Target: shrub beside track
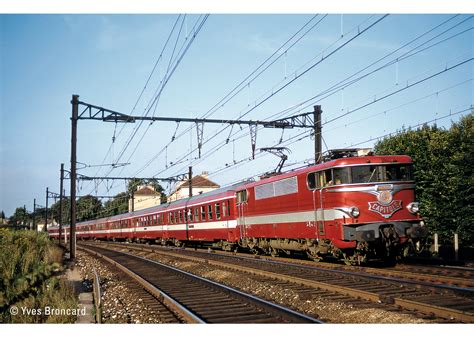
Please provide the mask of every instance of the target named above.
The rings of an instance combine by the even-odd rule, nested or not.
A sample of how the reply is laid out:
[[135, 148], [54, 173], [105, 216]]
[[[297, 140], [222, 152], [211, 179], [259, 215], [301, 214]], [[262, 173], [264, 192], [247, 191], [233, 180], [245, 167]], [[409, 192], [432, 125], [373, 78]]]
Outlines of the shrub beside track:
[[[77, 301], [72, 288], [55, 276], [61, 269], [62, 250], [53, 244], [49, 239], [47, 233], [38, 233], [31, 231], [17, 231], [0, 229], [0, 323], [73, 323], [77, 316], [49, 315], [45, 313], [39, 314], [24, 313], [20, 308], [39, 309], [47, 307], [57, 309], [65, 309], [77, 308]], [[13, 307], [18, 308], [18, 313], [12, 315], [11, 311]]]

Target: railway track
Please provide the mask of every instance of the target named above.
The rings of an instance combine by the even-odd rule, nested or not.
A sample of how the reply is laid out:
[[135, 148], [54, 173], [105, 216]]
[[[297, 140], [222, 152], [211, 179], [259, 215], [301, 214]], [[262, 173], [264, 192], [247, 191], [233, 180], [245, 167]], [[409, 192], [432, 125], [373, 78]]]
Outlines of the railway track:
[[163, 303], [181, 316], [186, 322], [193, 323], [323, 323], [315, 318], [294, 311], [220, 284], [152, 260], [115, 250], [89, 245], [81, 245], [81, 249], [100, 257], [113, 264], [138, 282], [149, 292], [159, 299]]
[[415, 312], [434, 317], [438, 317], [453, 321], [470, 323], [474, 322], [474, 289], [465, 285], [461, 287], [417, 280], [405, 276], [401, 280], [400, 275], [414, 272], [389, 270], [392, 275], [384, 274], [370, 273], [371, 269], [357, 272], [339, 269], [333, 270], [306, 265], [263, 259], [257, 259], [249, 257], [234, 256], [227, 254], [211, 254], [199, 251], [176, 249], [172, 250], [157, 246], [152, 248], [144, 245], [122, 244], [112, 244], [117, 248], [147, 251], [172, 257], [191, 260], [237, 271], [244, 272], [286, 282], [305, 286], [314, 290], [315, 288], [337, 293], [346, 296], [368, 300], [373, 302], [389, 304], [394, 307]]
[[[171, 323], [183, 323], [184, 319], [176, 312], [174, 311], [172, 307], [166, 305], [151, 293], [147, 291], [144, 287], [137, 283], [133, 277], [108, 261], [101, 260], [107, 267], [108, 270], [112, 272], [112, 280], [120, 282], [126, 286], [127, 293], [130, 293], [139, 298], [141, 303], [149, 310], [149, 314], [157, 317], [159, 322], [170, 324]], [[129, 314], [127, 314], [127, 323], [132, 323], [133, 321]], [[104, 313], [102, 307], [102, 320], [104, 320]], [[99, 270], [99, 279], [103, 278]], [[107, 279], [110, 275], [109, 275], [104, 277]], [[105, 323], [109, 323], [107, 320]], [[121, 300], [118, 301], [123, 303]]]

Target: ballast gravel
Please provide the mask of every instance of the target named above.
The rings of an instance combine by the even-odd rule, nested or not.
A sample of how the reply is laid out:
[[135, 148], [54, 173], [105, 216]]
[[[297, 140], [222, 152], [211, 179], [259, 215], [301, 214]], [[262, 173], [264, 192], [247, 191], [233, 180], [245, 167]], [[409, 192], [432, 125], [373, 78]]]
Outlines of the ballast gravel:
[[102, 323], [166, 323], [156, 311], [145, 304], [140, 296], [137, 292], [130, 288], [126, 281], [122, 280], [120, 275], [112, 269], [109, 265], [94, 257], [78, 250], [76, 266], [79, 270], [83, 278], [83, 285], [92, 292], [92, 282], [95, 269], [99, 277], [102, 293], [101, 299], [102, 303]]
[[413, 315], [376, 308], [377, 304], [355, 300], [356, 303], [348, 303], [334, 299], [324, 293], [318, 294], [316, 290], [310, 294], [298, 292], [297, 286], [288, 283], [270, 284], [264, 277], [222, 269], [206, 264], [153, 253], [130, 250], [130, 253], [151, 259], [230, 286], [282, 305], [299, 311], [322, 320], [328, 323], [401, 323], [405, 324], [422, 323], [429, 323], [430, 321]]

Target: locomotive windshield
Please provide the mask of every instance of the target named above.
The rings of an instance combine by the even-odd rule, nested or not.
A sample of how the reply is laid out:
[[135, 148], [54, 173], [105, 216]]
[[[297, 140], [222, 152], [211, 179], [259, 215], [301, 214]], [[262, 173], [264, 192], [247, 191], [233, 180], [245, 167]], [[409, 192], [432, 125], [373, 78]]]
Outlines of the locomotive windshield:
[[347, 184], [370, 183], [406, 181], [411, 181], [415, 179], [413, 177], [412, 164], [387, 164], [385, 165], [365, 165], [339, 168], [329, 169], [322, 171], [309, 173], [307, 179], [308, 187], [312, 189], [336, 185]]
[[396, 164], [394, 165], [368, 165], [351, 167], [352, 178], [351, 183], [363, 183], [378, 182], [401, 181], [406, 181], [413, 180], [412, 167], [411, 165], [401, 164]]

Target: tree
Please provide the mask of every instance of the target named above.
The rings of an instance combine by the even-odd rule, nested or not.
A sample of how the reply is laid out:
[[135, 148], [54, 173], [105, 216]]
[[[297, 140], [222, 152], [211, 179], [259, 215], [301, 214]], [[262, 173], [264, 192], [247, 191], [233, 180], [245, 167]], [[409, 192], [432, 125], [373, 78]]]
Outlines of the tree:
[[76, 205], [77, 211], [76, 218], [78, 222], [94, 219], [99, 216], [103, 208], [101, 201], [97, 198], [91, 195], [87, 195], [79, 198]]
[[17, 207], [13, 215], [10, 217], [9, 224], [16, 226], [16, 225], [20, 225], [27, 224], [29, 217], [28, 213], [26, 212], [25, 211], [24, 207]]
[[111, 216], [126, 213], [128, 212], [128, 203], [129, 197], [128, 193], [124, 192], [117, 194], [114, 198], [107, 201], [104, 205], [104, 210], [103, 212], [105, 216]]
[[454, 233], [459, 233], [461, 240], [465, 243], [474, 244], [474, 233], [470, 227], [474, 222], [473, 195], [474, 177], [473, 172], [474, 162], [474, 138], [473, 115], [467, 115], [458, 122], [453, 124], [449, 130], [440, 129], [436, 126], [424, 126], [416, 130], [403, 130], [395, 136], [386, 138], [377, 143], [374, 149], [376, 154], [407, 154], [414, 160], [414, 168], [417, 199], [421, 202], [420, 209], [422, 215], [430, 230], [439, 233], [442, 240], [451, 240]]
[[[70, 222], [70, 199], [66, 197], [63, 197], [62, 204], [62, 223], [65, 224], [69, 224]], [[60, 202], [58, 201], [51, 206], [51, 210], [52, 218], [57, 222], [59, 222], [59, 218], [60, 212], [59, 214], [60, 208]]]
[[5, 214], [3, 210], [0, 212], [0, 219], [4, 220], [5, 218]]

